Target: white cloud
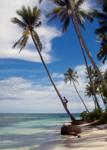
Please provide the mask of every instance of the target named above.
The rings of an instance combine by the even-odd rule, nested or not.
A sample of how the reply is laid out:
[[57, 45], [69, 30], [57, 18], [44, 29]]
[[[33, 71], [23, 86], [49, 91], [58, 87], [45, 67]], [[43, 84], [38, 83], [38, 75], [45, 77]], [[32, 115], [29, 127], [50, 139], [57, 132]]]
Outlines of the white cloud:
[[97, 7], [96, 2], [92, 2], [92, 0], [88, 0], [84, 1], [82, 5], [80, 7], [81, 9], [87, 12], [90, 12], [94, 10], [92, 9], [95, 9]]
[[107, 61], [105, 64], [101, 64], [100, 67], [100, 69], [103, 73], [106, 69], [107, 71]]
[[[0, 58], [11, 58], [23, 60], [31, 61], [36, 62], [40, 62], [40, 59], [38, 53], [34, 51], [29, 51], [29, 49], [27, 49], [23, 50], [20, 54], [19, 51], [19, 50], [12, 49], [8, 49], [7, 51], [3, 49], [1, 49], [0, 52]], [[42, 55], [47, 63], [51, 62], [52, 59], [50, 55], [49, 55], [44, 52], [43, 51]]]
[[[50, 83], [47, 77], [44, 77], [39, 84], [38, 81], [32, 81], [19, 77], [12, 77], [4, 80], [2, 80], [0, 82], [0, 112], [54, 112], [64, 112], [64, 110], [60, 101], [53, 88], [51, 84], [44, 84], [44, 82], [46, 83]], [[72, 112], [83, 111], [84, 109], [84, 107], [78, 97], [72, 84], [65, 84], [63, 80], [63, 74], [57, 73], [53, 73], [53, 76], [55, 80], [55, 83], [62, 96], [65, 96], [69, 101], [68, 105], [71, 111]], [[83, 65], [82, 65], [75, 67], [75, 69], [77, 71], [79, 78], [79, 84], [77, 84], [77, 86], [78, 90], [85, 101], [88, 107], [92, 109], [93, 107], [93, 101], [87, 97], [84, 96], [84, 92], [86, 83], [85, 74], [85, 66]]]
[[[21, 59], [40, 62], [39, 56], [36, 54], [36, 61], [35, 59], [31, 59], [31, 56], [35, 55], [35, 52], [30, 51], [28, 48], [26, 53], [26, 48], [25, 50], [21, 56], [21, 58], [19, 54], [19, 53], [11, 48], [14, 42], [20, 38], [21, 34], [21, 30], [17, 26], [12, 24], [11, 22], [11, 18], [15, 16], [16, 16], [16, 10], [21, 8], [23, 5], [28, 6], [28, 5], [34, 7], [35, 5], [39, 6], [38, 1], [32, 0], [12, 0], [9, 1], [5, 0], [1, 0], [0, 3], [0, 23], [0, 58], [12, 58]], [[52, 40], [57, 37], [61, 35], [61, 34], [56, 28], [46, 25], [46, 19], [43, 15], [42, 17], [42, 21], [43, 19], [44, 21], [43, 25], [39, 28], [38, 28], [37, 32], [39, 33], [41, 41], [42, 41], [44, 49], [43, 48], [44, 55], [43, 55], [45, 60], [48, 62], [51, 62], [52, 60], [52, 58], [49, 53], [52, 49]], [[32, 42], [30, 39], [29, 44], [32, 44]], [[40, 7], [46, 7], [46, 4]], [[29, 52], [30, 56], [30, 57], [27, 55]]]

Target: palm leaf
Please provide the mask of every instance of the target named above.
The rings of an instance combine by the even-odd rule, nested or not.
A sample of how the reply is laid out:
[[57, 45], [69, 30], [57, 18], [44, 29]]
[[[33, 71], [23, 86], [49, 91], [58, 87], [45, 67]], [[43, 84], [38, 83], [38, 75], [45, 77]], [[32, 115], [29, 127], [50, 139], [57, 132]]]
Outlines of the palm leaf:
[[68, 26], [70, 22], [70, 18], [68, 17], [66, 17], [64, 22], [63, 25], [63, 32], [66, 32], [68, 28]]
[[97, 55], [97, 56], [100, 61], [101, 59], [104, 64], [107, 59], [107, 45], [104, 45], [100, 50], [98, 54]]
[[20, 53], [25, 46], [26, 46], [29, 36], [29, 34], [27, 30], [25, 31], [24, 31], [22, 36], [13, 46], [13, 48], [17, 47], [20, 48], [20, 52], [19, 50]]
[[27, 25], [17, 18], [15, 17], [11, 19], [12, 23], [19, 25], [21, 28], [25, 28], [26, 26]]
[[66, 2], [65, 4], [65, 0], [50, 0], [57, 5], [61, 6], [65, 6]]
[[38, 35], [37, 32], [33, 31], [33, 35], [36, 41], [37, 45], [37, 46], [41, 52], [42, 48], [42, 44]]
[[77, 10], [80, 6], [81, 5], [83, 4], [85, 0], [78, 0], [75, 5], [75, 7]]

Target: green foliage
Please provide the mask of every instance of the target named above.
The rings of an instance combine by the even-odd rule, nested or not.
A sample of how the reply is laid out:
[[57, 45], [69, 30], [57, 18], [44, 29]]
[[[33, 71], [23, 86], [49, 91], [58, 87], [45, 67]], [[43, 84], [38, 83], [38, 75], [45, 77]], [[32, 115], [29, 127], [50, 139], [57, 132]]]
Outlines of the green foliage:
[[105, 63], [107, 59], [107, 0], [103, 0], [102, 2], [103, 8], [102, 7], [102, 12], [97, 12], [97, 16], [99, 23], [99, 28], [96, 29], [96, 33], [99, 37], [101, 45], [100, 49], [97, 55], [97, 56], [100, 61], [101, 59], [103, 63]]
[[[73, 12], [72, 14], [72, 9], [70, 7], [70, 1], [68, 0], [50, 0], [56, 5], [53, 9], [47, 16], [51, 19], [49, 20], [54, 20], [58, 18], [59, 18], [62, 25], [63, 32], [66, 32], [68, 28], [68, 27], [70, 24], [71, 19]], [[86, 11], [82, 9], [81, 8], [82, 4], [86, 1], [84, 0], [73, 0], [72, 3], [73, 3], [72, 6], [75, 11], [76, 9], [76, 15], [78, 23], [81, 27], [85, 28], [84, 23], [86, 19], [90, 21], [93, 21], [94, 18], [92, 14], [93, 14], [94, 10], [91, 9], [91, 11]]]
[[88, 114], [90, 114], [85, 111], [81, 113], [80, 116], [83, 120], [88, 120]]
[[85, 112], [82, 112], [81, 115], [80, 115], [83, 120], [87, 121], [91, 121], [98, 120], [98, 124], [103, 124], [107, 123], [107, 112], [101, 112], [101, 111], [97, 109], [98, 110], [95, 110], [89, 113]]
[[100, 117], [99, 120], [99, 122], [97, 123], [102, 124], [107, 124], [107, 112], [103, 112]]
[[23, 6], [22, 8], [16, 11], [16, 12], [19, 17], [19, 18], [14, 17], [11, 21], [12, 21], [12, 23], [16, 24], [23, 29], [23, 32], [21, 38], [16, 42], [15, 43], [13, 46], [13, 48], [17, 47], [20, 48], [20, 52], [23, 48], [25, 48], [26, 45], [28, 41], [29, 37], [29, 36], [31, 33], [32, 31], [33, 35], [33, 36], [35, 40], [36, 46], [41, 52], [42, 48], [42, 44], [37, 33], [34, 29], [40, 26], [41, 26], [41, 22], [40, 19], [41, 13], [40, 9], [36, 7], [32, 8]]

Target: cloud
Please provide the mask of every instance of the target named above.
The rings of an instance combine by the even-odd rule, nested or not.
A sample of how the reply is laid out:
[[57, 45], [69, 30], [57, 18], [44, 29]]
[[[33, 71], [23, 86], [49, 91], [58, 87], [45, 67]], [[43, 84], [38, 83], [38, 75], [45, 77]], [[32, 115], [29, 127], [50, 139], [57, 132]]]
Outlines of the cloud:
[[[17, 49], [16, 52], [11, 48], [14, 42], [20, 38], [21, 37], [21, 33], [22, 31], [15, 25], [11, 23], [11, 18], [15, 16], [16, 16], [16, 10], [21, 8], [23, 5], [27, 6], [31, 6], [33, 7], [37, 5], [38, 6], [39, 6], [38, 1], [32, 0], [18, 0], [14, 1], [14, 0], [9, 1], [5, 0], [1, 0], [0, 3], [0, 21], [1, 19], [0, 28], [0, 58], [10, 58], [21, 59], [25, 60], [32, 61], [40, 62], [39, 55], [38, 57], [37, 52], [33, 51], [32, 51], [28, 48], [26, 48], [20, 56]], [[39, 35], [43, 45], [43, 54], [44, 58], [46, 61], [48, 63], [52, 61], [52, 57], [50, 56], [50, 52], [52, 49], [52, 40], [57, 37], [61, 36], [61, 33], [54, 27], [50, 27], [50, 26], [46, 24], [46, 20], [45, 16], [41, 15], [43, 21], [44, 19], [44, 22], [41, 27], [37, 29], [37, 31]], [[46, 6], [47, 7], [45, 3], [40, 7], [44, 7], [46, 10]], [[30, 45], [33, 44], [31, 39], [30, 38], [29, 43]], [[30, 58], [33, 57], [33, 59]]]
[[87, 0], [82, 3], [84, 4], [81, 4], [80, 8], [85, 11], [87, 12], [91, 12], [92, 11], [96, 8], [97, 8], [97, 3], [96, 2], [92, 2], [92, 0]]
[[[42, 112], [44, 113], [48, 112], [55, 113], [65, 112], [59, 99], [47, 76], [45, 78], [45, 75], [43, 79], [42, 77], [40, 80], [40, 82], [38, 82], [38, 79], [34, 81], [22, 78], [23, 77], [12, 77], [7, 79], [1, 80], [0, 81], [0, 112], [24, 112], [29, 113], [27, 112], [38, 113]], [[80, 112], [84, 110], [85, 110], [83, 105], [78, 97], [72, 84], [67, 83], [66, 85], [63, 80], [64, 78], [63, 74], [59, 73], [53, 73], [52, 75], [54, 79], [56, 85], [62, 96], [62, 97], [65, 96], [69, 101], [68, 105], [71, 112]], [[77, 82], [76, 84], [79, 92], [85, 101], [85, 102], [89, 109], [95, 108], [94, 107], [92, 99], [89, 98], [84, 95], [86, 83], [85, 70], [85, 66], [83, 65], [79, 65], [74, 68], [77, 72], [79, 77], [78, 79], [79, 85]]]
[[107, 70], [107, 61], [105, 64], [101, 64], [100, 66], [100, 70], [103, 72]]
[[[20, 53], [19, 54], [19, 50], [12, 49], [8, 49], [7, 48], [8, 52], [6, 50], [2, 49], [0, 51], [0, 58], [4, 58], [2, 59], [6, 58], [5, 59], [11, 58], [23, 60], [36, 62], [40, 62], [40, 60], [39, 56], [37, 52], [31, 51], [28, 49], [26, 49]], [[45, 60], [47, 63], [51, 62], [52, 59], [50, 55], [49, 55], [44, 52], [42, 52], [42, 55]]]

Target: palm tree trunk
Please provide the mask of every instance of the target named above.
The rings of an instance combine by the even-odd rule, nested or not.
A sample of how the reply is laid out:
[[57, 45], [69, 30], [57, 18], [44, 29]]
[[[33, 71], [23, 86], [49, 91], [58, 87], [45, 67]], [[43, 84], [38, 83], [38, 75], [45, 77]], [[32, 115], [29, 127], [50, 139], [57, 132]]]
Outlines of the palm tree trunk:
[[76, 91], [79, 97], [85, 108], [88, 113], [89, 113], [89, 111], [85, 103], [84, 102], [84, 101], [79, 93], [75, 84], [73, 80], [73, 84]]
[[[101, 109], [99, 104], [98, 101], [95, 90], [95, 87], [92, 80], [91, 74], [88, 68], [88, 63], [85, 55], [84, 48], [81, 43], [80, 40], [79, 40], [82, 52], [84, 59], [87, 71], [89, 77], [90, 83], [90, 84], [92, 88], [94, 99], [94, 103], [96, 103], [98, 109]], [[80, 39], [78, 35], [77, 30], [73, 21], [72, 19], [72, 21], [74, 25], [75, 30], [78, 37], [78, 39]]]
[[52, 84], [57, 94], [61, 101], [64, 108], [71, 120], [72, 121], [76, 121], [76, 120], [73, 115], [72, 115], [68, 109], [65, 105], [63, 101], [63, 99], [56, 86], [54, 83], [54, 82], [49, 72], [44, 60], [41, 54], [40, 49], [37, 45], [38, 45], [36, 42], [36, 41], [33, 35], [33, 31], [31, 31], [31, 36], [35, 46], [39, 55], [45, 69]]
[[[75, 28], [75, 30], [77, 34], [80, 44], [82, 51], [82, 52], [85, 62], [87, 70], [89, 76], [90, 84], [92, 88], [93, 94], [95, 101], [96, 104], [98, 109], [101, 110], [101, 108], [98, 101], [96, 94], [94, 85], [92, 79], [90, 71], [89, 73], [88, 65], [85, 54], [83, 45], [80, 40], [80, 36], [78, 36], [77, 28], [76, 27], [74, 23], [74, 21], [73, 23]], [[73, 18], [72, 20], [73, 22]]]
[[104, 97], [102, 93], [99, 93], [103, 102], [104, 105], [106, 110], [107, 110], [107, 104]]
[[[80, 44], [82, 51], [82, 52], [84, 59], [87, 71], [89, 78], [91, 88], [92, 88], [94, 100], [95, 105], [95, 109], [97, 105], [97, 108], [101, 110], [98, 100], [96, 94], [94, 83], [93, 83], [91, 74], [88, 67], [88, 63], [85, 55], [84, 49], [81, 44], [80, 42]], [[76, 30], [76, 29], [75, 28], [75, 30]]]
[[94, 99], [95, 104], [96, 103], [97, 108], [101, 110], [101, 108], [98, 101], [96, 94], [94, 85], [92, 80], [91, 73], [89, 72], [87, 60], [85, 54], [83, 45], [81, 43], [80, 39], [78, 35], [77, 29], [73, 21], [73, 18], [72, 21], [74, 25], [75, 30], [79, 40], [82, 52], [84, 59], [87, 71], [89, 76], [90, 84], [92, 88]]
[[74, 4], [73, 6], [73, 1], [72, 0], [68, 0], [69, 6], [71, 8], [72, 12], [72, 17], [71, 15], [72, 19], [72, 20], [74, 24], [78, 37], [81, 45], [85, 50], [87, 54], [87, 55], [89, 58], [93, 66], [97, 72], [99, 77], [101, 80], [103, 85], [104, 85], [106, 91], [107, 93], [107, 85], [100, 71], [99, 70], [99, 69], [94, 61], [89, 49], [88, 48], [84, 39], [80, 30], [78, 22], [76, 15], [76, 13], [74, 9], [76, 8], [73, 8]]
[[92, 94], [92, 98], [95, 106], [95, 110], [99, 109], [98, 108], [97, 104], [96, 103], [95, 98]]

